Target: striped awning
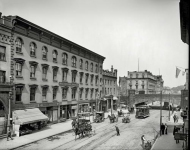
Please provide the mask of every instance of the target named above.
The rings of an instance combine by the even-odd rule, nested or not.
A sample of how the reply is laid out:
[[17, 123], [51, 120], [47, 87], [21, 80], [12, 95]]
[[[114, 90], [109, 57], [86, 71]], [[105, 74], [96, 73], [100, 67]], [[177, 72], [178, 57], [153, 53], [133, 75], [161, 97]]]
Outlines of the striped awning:
[[16, 125], [20, 125], [32, 123], [40, 121], [47, 121], [48, 119], [48, 117], [42, 113], [39, 109], [40, 108], [33, 108], [31, 109], [17, 110], [13, 111], [13, 121], [14, 121]]

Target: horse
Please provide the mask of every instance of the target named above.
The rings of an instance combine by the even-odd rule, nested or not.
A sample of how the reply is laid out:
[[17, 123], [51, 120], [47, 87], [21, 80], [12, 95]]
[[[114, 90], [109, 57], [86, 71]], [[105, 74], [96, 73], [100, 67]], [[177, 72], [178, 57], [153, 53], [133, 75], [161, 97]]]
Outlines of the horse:
[[111, 115], [113, 116], [108, 115], [109, 120], [110, 118], [110, 123], [114, 123], [116, 118], [114, 114]]

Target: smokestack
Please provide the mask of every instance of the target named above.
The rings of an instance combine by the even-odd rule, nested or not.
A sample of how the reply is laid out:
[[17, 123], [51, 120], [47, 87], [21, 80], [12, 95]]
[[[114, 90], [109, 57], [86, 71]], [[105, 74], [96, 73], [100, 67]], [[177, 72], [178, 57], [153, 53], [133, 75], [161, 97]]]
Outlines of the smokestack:
[[113, 74], [113, 64], [111, 67], [111, 71]]
[[0, 12], [0, 19], [2, 15], [2, 12]]

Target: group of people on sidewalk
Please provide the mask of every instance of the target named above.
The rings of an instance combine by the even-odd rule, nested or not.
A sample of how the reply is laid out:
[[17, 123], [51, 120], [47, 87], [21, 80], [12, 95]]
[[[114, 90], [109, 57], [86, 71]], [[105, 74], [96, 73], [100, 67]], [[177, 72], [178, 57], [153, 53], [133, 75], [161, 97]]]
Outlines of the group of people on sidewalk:
[[166, 123], [164, 125], [162, 122], [161, 127], [161, 133], [162, 135], [167, 134], [167, 129], [168, 127]]

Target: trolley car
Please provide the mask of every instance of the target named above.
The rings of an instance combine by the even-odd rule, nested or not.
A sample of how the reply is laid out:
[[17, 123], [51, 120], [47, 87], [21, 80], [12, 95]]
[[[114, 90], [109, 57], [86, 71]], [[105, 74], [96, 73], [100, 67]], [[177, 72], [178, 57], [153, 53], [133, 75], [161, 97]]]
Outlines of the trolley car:
[[136, 107], [136, 113], [135, 117], [138, 118], [143, 118], [151, 116], [150, 115], [149, 110], [149, 106], [144, 105], [142, 106]]

